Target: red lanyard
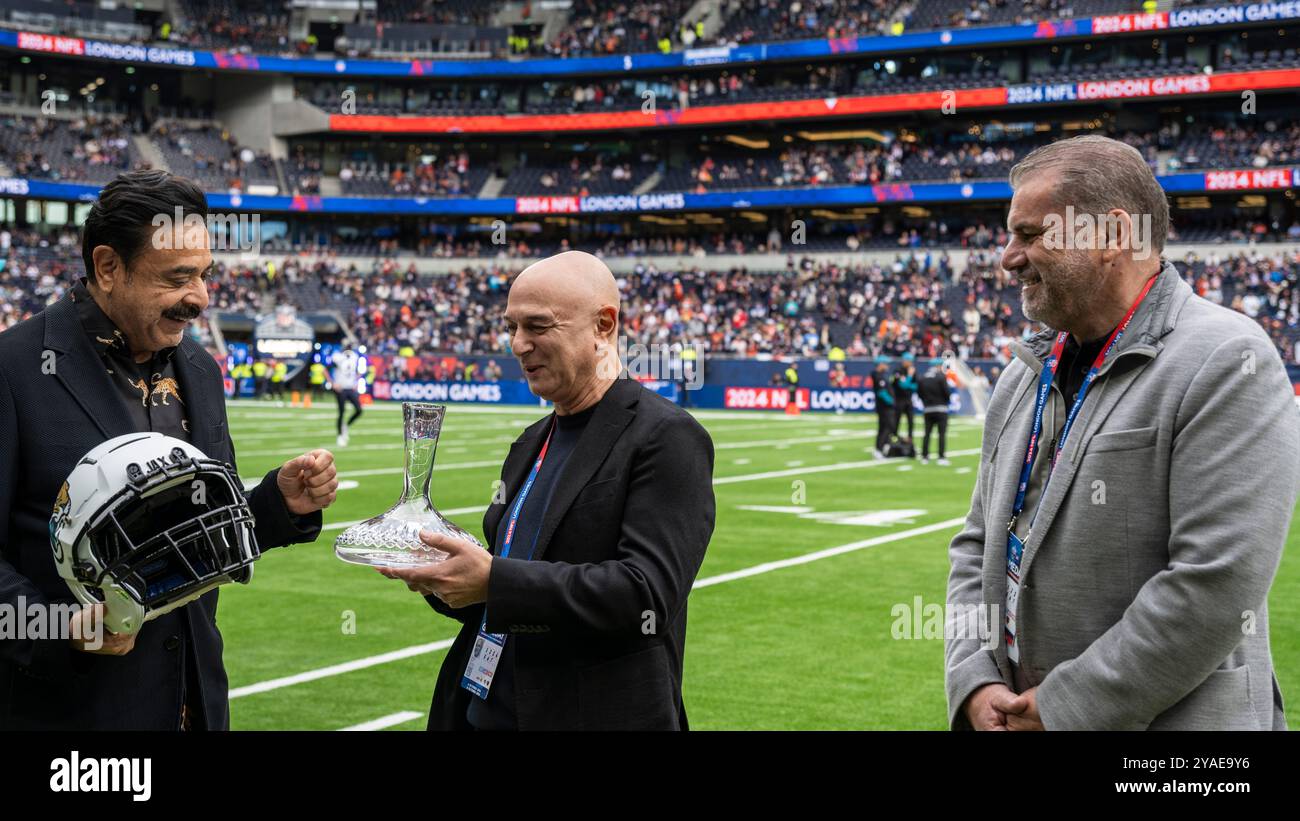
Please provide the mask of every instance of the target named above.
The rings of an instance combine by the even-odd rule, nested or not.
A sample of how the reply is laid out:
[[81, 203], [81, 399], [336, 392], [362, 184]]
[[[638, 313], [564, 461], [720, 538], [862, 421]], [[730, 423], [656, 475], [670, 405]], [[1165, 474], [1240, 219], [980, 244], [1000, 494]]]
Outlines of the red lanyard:
[[[1033, 462], [1039, 446], [1042, 432], [1042, 419], [1048, 393], [1060, 363], [1065, 344], [1070, 334], [1060, 332], [1040, 375], [1032, 427], [1008, 529], [1012, 530], [1017, 519], [1023, 509]], [[1087, 374], [1059, 435], [1058, 446], [1049, 469], [1049, 475], [1064, 448], [1067, 436], [1082, 406], [1088, 390], [1112, 350], [1123, 335], [1138, 307], [1154, 285], [1158, 275], [1149, 279], [1121, 321], [1112, 332], [1098, 354]], [[1043, 493], [1047, 490], [1044, 484]]]

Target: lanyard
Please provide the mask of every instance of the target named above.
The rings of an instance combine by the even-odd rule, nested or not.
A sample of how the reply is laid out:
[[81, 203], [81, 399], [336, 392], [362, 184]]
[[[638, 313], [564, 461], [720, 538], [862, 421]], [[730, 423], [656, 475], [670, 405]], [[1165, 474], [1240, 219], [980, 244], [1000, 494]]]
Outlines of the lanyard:
[[[499, 663], [503, 656], [507, 633], [489, 634], [486, 627], [487, 607], [485, 602], [478, 635], [461, 681], [461, 687], [468, 690], [480, 699], [486, 699]], [[509, 556], [517, 523], [524, 503], [542, 467], [556, 424], [554, 420], [544, 443], [511, 511], [510, 519], [503, 541], [500, 557], [505, 558]], [[533, 542], [535, 550], [537, 536]]]
[[[513, 506], [500, 553], [500, 558], [508, 558], [510, 552], [517, 523], [524, 503], [539, 473], [548, 450], [555, 427], [554, 421], [552, 426], [533, 466]], [[485, 605], [480, 631], [486, 633], [486, 607]], [[533, 543], [535, 550], [536, 536]]]
[[512, 509], [500, 556], [505, 559], [509, 556], [515, 530], [523, 505], [539, 473], [546, 455], [555, 427], [554, 421], [551, 429], [526, 480]]
[[[1010, 519], [1007, 526], [1008, 533], [1013, 533], [1016, 522], [1024, 506], [1033, 463], [1039, 447], [1042, 430], [1042, 420], [1047, 398], [1064, 350], [1069, 333], [1060, 332], [1042, 369], [1038, 385], [1033, 422]], [[1114, 330], [1087, 373], [1060, 432], [1057, 449], [1048, 468], [1048, 482], [1057, 461], [1065, 446], [1067, 436], [1082, 406], [1088, 391], [1110, 353], [1119, 341], [1140, 304], [1154, 285], [1156, 277], [1151, 277], [1120, 323]], [[1046, 480], [1040, 498], [1046, 495]]]

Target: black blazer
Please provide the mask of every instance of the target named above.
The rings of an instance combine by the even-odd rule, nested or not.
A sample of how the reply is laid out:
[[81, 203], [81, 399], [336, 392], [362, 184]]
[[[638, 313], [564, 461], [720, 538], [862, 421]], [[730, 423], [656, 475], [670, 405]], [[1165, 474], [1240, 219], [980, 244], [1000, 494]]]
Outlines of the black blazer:
[[[99, 443], [134, 430], [127, 410], [86, 336], [70, 298], [65, 298], [0, 335], [0, 604], [74, 602], [73, 596], [57, 572], [49, 540], [49, 522], [56, 495], [78, 460]], [[204, 710], [201, 726], [219, 730], [229, 726], [227, 677], [222, 662], [222, 640], [215, 621], [219, 593], [214, 590], [194, 602], [144, 624], [130, 653], [121, 657], [93, 655], [73, 650], [67, 641], [0, 639], [0, 729], [178, 729], [182, 698], [183, 666], [192, 655]], [[185, 338], [173, 358], [194, 445], [214, 459], [234, 464], [220, 371], [214, 359], [197, 343]], [[313, 541], [321, 529], [321, 513], [298, 517], [287, 512], [272, 471], [248, 497], [260, 548]]]
[[[566, 464], [549, 505], [533, 560], [493, 558], [487, 601], [488, 628], [515, 643], [517, 713], [520, 729], [687, 729], [681, 690], [688, 596], [714, 528], [713, 445], [706, 431], [690, 414], [631, 379], [620, 378], [606, 391]], [[433, 608], [464, 623], [444, 661], [434, 691], [428, 729], [470, 730], [466, 715], [471, 694], [459, 686], [483, 616], [484, 604], [452, 609], [430, 595]], [[550, 415], [528, 427], [510, 449], [501, 473], [507, 501], [491, 504], [484, 517], [484, 532], [492, 549], [507, 506], [525, 480], [551, 425]]]

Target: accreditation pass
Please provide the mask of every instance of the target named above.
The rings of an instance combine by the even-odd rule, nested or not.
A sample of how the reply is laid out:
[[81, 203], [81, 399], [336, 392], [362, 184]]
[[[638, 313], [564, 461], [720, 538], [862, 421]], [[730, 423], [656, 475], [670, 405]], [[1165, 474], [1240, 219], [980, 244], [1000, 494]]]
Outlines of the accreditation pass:
[[481, 627], [478, 633], [471, 657], [462, 678], [461, 686], [470, 691], [482, 699], [486, 699], [496, 670], [502, 654], [507, 634], [491, 634]]

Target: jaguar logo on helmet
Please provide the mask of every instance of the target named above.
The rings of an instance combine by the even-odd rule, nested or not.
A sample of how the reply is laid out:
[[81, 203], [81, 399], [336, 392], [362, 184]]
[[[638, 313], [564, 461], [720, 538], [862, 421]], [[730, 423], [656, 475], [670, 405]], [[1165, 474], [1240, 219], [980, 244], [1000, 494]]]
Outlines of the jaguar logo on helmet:
[[65, 480], [57, 496], [50, 522], [50, 536], [55, 555], [56, 562], [62, 561], [63, 548], [59, 536], [60, 529], [66, 525], [70, 519], [69, 512], [70, 501], [69, 494], [69, 484]]
[[59, 573], [81, 604], [105, 603], [105, 625], [115, 633], [135, 633], [149, 620], [184, 605], [225, 583], [249, 581], [259, 552], [253, 532], [254, 520], [232, 466], [212, 459], [187, 442], [152, 432], [128, 434], [106, 441], [89, 452], [74, 468], [56, 499], [50, 527], [51, 545]]

